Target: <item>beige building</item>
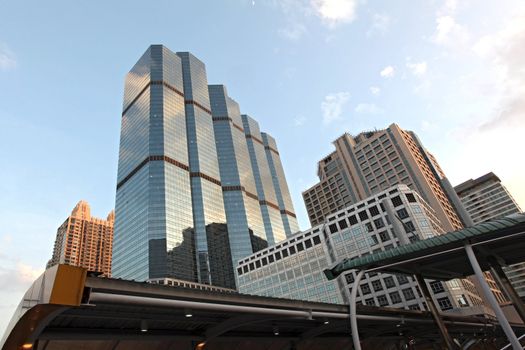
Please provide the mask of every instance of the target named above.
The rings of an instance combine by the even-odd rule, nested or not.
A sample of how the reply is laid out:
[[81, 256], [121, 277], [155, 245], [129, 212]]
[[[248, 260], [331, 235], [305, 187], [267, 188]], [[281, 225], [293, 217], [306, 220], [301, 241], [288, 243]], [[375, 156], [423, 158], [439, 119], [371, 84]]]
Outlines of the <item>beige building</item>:
[[[401, 129], [397, 124], [392, 124], [386, 129], [363, 132], [355, 136], [345, 133], [334, 141], [335, 151], [330, 154], [318, 163], [318, 175], [320, 182], [303, 192], [303, 198], [312, 227], [324, 223], [329, 215], [378, 193], [394, 185], [403, 184], [418, 192], [427, 204], [431, 206], [446, 232], [454, 231], [473, 224], [462, 203], [433, 155], [425, 149], [414, 132]], [[487, 280], [498, 301], [503, 304], [506, 300], [490, 275], [486, 274]], [[465, 280], [466, 287], [472, 284]]]
[[100, 272], [109, 277], [111, 276], [112, 251], [113, 237], [114, 211], [110, 212], [105, 220], [97, 218], [91, 216], [89, 203], [81, 200], [75, 207], [70, 215], [58, 229], [52, 258], [48, 263], [48, 267], [58, 264], [67, 264], [86, 268], [90, 271]]
[[422, 145], [413, 132], [404, 130], [392, 123], [387, 129], [364, 132], [354, 137], [346, 133], [334, 141], [335, 151], [323, 159], [318, 164], [319, 183], [303, 192], [303, 197], [311, 224], [314, 226], [324, 222], [326, 216], [397, 184], [404, 184], [417, 191], [434, 210], [446, 231], [456, 230], [464, 226], [460, 211], [454, 204], [454, 199], [449, 198], [453, 190], [435, 159]]

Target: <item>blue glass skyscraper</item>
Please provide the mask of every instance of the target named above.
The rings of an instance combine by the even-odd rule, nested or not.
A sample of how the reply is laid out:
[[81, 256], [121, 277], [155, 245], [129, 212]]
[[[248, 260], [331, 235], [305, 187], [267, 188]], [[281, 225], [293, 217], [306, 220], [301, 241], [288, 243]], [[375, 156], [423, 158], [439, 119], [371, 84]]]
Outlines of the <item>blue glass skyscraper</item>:
[[253, 253], [265, 241], [271, 244], [298, 230], [293, 208], [275, 143], [271, 138], [262, 135], [255, 120], [241, 116], [238, 104], [228, 96], [225, 87], [220, 85], [208, 86], [205, 65], [190, 53], [175, 53], [160, 45], [152, 45], [144, 54], [126, 76], [122, 120], [118, 170], [113, 258], [113, 276], [126, 279], [145, 280], [152, 278], [169, 277], [214, 284], [218, 283], [213, 275], [216, 267], [211, 268], [210, 252], [219, 255], [220, 248], [207, 246], [225, 235], [210, 235], [218, 228], [217, 224], [226, 224], [228, 243], [221, 245], [224, 254], [231, 258], [234, 267], [240, 258]]

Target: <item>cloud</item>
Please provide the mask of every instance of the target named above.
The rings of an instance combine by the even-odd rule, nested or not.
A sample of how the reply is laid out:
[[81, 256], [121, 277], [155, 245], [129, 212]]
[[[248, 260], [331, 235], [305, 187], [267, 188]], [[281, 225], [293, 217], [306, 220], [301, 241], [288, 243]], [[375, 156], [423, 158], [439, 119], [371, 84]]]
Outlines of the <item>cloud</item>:
[[379, 87], [375, 86], [371, 86], [369, 89], [372, 94], [377, 96], [381, 93], [381, 89]]
[[426, 74], [427, 70], [427, 65], [426, 61], [418, 62], [412, 62], [410, 58], [408, 59], [407, 60], [406, 67], [410, 69], [413, 75], [420, 77]]
[[390, 26], [392, 21], [390, 16], [386, 14], [381, 14], [377, 13], [373, 15], [372, 20], [372, 25], [370, 29], [368, 30], [367, 35], [369, 36], [375, 33], [385, 34], [388, 30]]
[[395, 75], [395, 71], [394, 67], [390, 66], [385, 67], [380, 73], [380, 76], [386, 78], [390, 78], [394, 76]]
[[0, 269], [0, 288], [3, 292], [16, 291], [25, 291], [34, 281], [38, 277], [44, 272], [44, 269], [35, 268], [29, 265], [19, 262], [14, 266], [6, 267], [4, 263]]
[[525, 126], [525, 101], [523, 97], [525, 94], [525, 12], [508, 21], [505, 27], [497, 33], [480, 38], [473, 47], [473, 51], [483, 58], [488, 60], [488, 66], [493, 69], [493, 80], [489, 86], [493, 86], [493, 90], [491, 94], [498, 97], [497, 102], [492, 111], [490, 118], [480, 126], [483, 130], [501, 126], [513, 127], [518, 125]]
[[355, 109], [356, 114], [357, 113], [364, 114], [380, 114], [384, 112], [385, 111], [374, 104], [363, 103], [359, 103]]
[[311, 3], [315, 12], [324, 22], [333, 27], [334, 26], [341, 23], [347, 23], [351, 22], [356, 18], [357, 4], [357, 0], [312, 0]]
[[5, 45], [0, 44], [0, 70], [6, 71], [14, 69], [17, 67], [17, 63], [16, 58], [13, 52]]
[[432, 37], [432, 41], [437, 44], [443, 46], [451, 48], [456, 48], [460, 49], [465, 47], [468, 43], [470, 38], [470, 35], [467, 29], [462, 25], [456, 22], [455, 17], [449, 15], [436, 16], [436, 27], [435, 32]]
[[323, 122], [326, 124], [332, 123], [334, 121], [342, 119], [341, 115], [343, 110], [344, 105], [348, 102], [350, 96], [349, 92], [337, 92], [325, 96], [324, 100], [321, 104], [321, 108], [323, 113]]

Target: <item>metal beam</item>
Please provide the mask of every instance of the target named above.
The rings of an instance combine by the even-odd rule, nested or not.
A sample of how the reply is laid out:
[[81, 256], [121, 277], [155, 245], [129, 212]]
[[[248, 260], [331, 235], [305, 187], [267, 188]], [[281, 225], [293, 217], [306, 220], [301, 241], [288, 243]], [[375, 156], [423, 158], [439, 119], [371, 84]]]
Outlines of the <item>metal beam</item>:
[[453, 350], [458, 349], [458, 347], [449, 333], [444, 323], [434, 302], [430, 292], [426, 283], [424, 279], [420, 274], [416, 274], [415, 276], [418, 283], [421, 291], [425, 299], [427, 305], [430, 310], [435, 321], [438, 327], [439, 332], [446, 346], [449, 350]]
[[472, 247], [470, 244], [466, 244], [464, 247], [471, 265], [475, 273], [475, 275], [481, 287], [483, 293], [485, 297], [489, 303], [495, 313], [499, 323], [513, 347], [514, 350], [524, 350], [518, 339], [514, 333], [499, 304], [495, 297], [491, 291], [488, 284], [484, 278], [483, 273], [479, 264], [476, 257]]

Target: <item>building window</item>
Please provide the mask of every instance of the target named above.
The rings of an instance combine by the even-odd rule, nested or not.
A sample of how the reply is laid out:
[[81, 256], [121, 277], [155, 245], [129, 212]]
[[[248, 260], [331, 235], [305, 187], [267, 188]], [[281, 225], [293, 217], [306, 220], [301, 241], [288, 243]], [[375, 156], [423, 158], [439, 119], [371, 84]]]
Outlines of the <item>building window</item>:
[[366, 211], [362, 211], [358, 213], [360, 220], [363, 221], [367, 219], [368, 219], [368, 215], [367, 215]]
[[407, 289], [403, 289], [402, 292], [406, 300], [412, 300], [416, 298], [416, 297], [412, 289], [413, 288], [405, 288]]
[[397, 210], [397, 214], [400, 219], [404, 219], [408, 217], [409, 215], [406, 209], [404, 208]]
[[339, 225], [340, 229], [344, 229], [348, 227], [347, 221], [344, 218], [343, 220], [339, 221]]
[[369, 306], [375, 306], [375, 303], [373, 298], [369, 298], [365, 300], [365, 304]]
[[377, 207], [378, 206], [373, 206], [369, 208], [370, 215], [373, 217], [379, 215], [379, 211]]
[[374, 230], [374, 229], [371, 223], [366, 223], [367, 232], [373, 232]]
[[453, 307], [448, 297], [443, 297], [445, 298], [441, 298], [437, 299], [437, 301], [442, 311], [443, 310], [449, 310], [453, 308]]
[[378, 229], [379, 229], [385, 226], [383, 220], [380, 218], [374, 220], [374, 224], [377, 230]]
[[349, 284], [352, 284], [354, 282], [354, 278], [353, 273], [348, 273], [350, 274], [345, 275], [346, 282]]
[[337, 225], [336, 224], [333, 224], [329, 225], [330, 234], [331, 232], [332, 234], [338, 231]]
[[417, 201], [416, 200], [415, 196], [411, 193], [406, 193], [405, 195], [408, 201], [409, 202], [413, 203]]
[[431, 290], [432, 290], [434, 294], [436, 294], [444, 291], [444, 289], [443, 284], [439, 281], [435, 281], [430, 283]]
[[394, 304], [401, 303], [402, 301], [401, 297], [398, 291], [393, 291], [395, 292], [389, 293], [389, 294], [392, 304]]
[[376, 280], [372, 282], [372, 286], [375, 292], [377, 292], [383, 290], [383, 287], [380, 280]]
[[358, 221], [355, 215], [353, 215], [348, 218], [351, 225], [355, 225], [358, 224]]
[[389, 240], [390, 238], [387, 232], [388, 231], [381, 231], [383, 232], [379, 232], [379, 235], [382, 242], [385, 242]]
[[398, 196], [396, 196], [391, 199], [391, 200], [394, 207], [397, 207], [403, 204], [401, 198]]
[[404, 227], [407, 234], [408, 233], [415, 231], [415, 228], [412, 222], [410, 221], [406, 221], [408, 222], [404, 223]]
[[361, 290], [361, 293], [364, 295], [370, 294], [371, 292], [370, 286], [366, 283], [360, 286]]
[[380, 307], [387, 306], [389, 304], [387, 299], [385, 295], [381, 295], [377, 297], [378, 302]]
[[395, 287], [395, 283], [393, 277], [391, 276], [389, 276], [384, 278], [384, 282], [387, 288], [390, 288]]
[[314, 236], [313, 239], [314, 244], [317, 245], [321, 243], [320, 237], [318, 236]]

